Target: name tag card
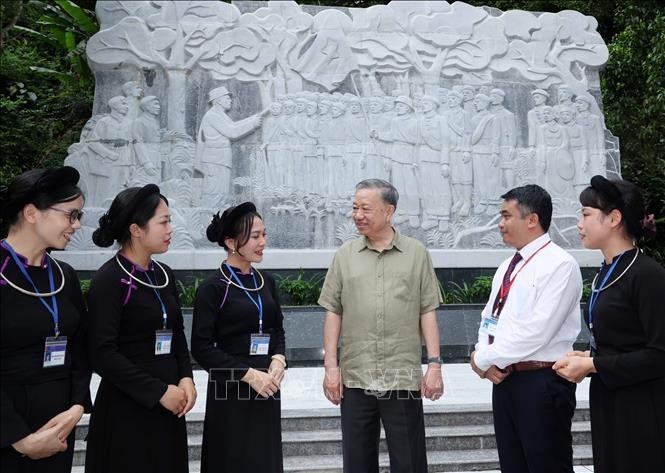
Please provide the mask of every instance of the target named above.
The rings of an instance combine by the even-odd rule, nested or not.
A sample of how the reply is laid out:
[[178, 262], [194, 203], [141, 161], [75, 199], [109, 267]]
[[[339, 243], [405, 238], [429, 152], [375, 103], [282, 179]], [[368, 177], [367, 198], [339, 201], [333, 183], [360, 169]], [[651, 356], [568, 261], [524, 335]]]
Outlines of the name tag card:
[[45, 341], [45, 346], [43, 360], [43, 367], [63, 366], [65, 363], [67, 340], [67, 336], [61, 336], [57, 337], [47, 337]]
[[172, 336], [172, 330], [156, 330], [155, 347], [155, 355], [162, 355], [171, 353]]
[[267, 355], [269, 351], [270, 335], [268, 334], [264, 334], [252, 333], [250, 341], [250, 355]]
[[483, 334], [488, 335], [495, 336], [497, 328], [498, 323], [498, 319], [493, 317], [484, 317], [481, 323], [480, 332]]

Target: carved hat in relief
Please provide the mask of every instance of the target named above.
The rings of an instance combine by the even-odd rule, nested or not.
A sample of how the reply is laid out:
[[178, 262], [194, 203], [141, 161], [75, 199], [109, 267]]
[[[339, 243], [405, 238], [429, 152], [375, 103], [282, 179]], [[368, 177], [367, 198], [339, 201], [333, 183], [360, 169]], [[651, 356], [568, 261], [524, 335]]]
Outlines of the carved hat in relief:
[[211, 102], [218, 98], [228, 95], [231, 95], [227, 88], [222, 86], [211, 90], [209, 93], [209, 100], [207, 101]]
[[414, 108], [412, 100], [407, 96], [402, 96], [395, 97], [395, 102], [397, 103], [401, 103], [405, 104], [413, 110]]
[[548, 92], [542, 89], [537, 89], [531, 92], [532, 97], [534, 95], [541, 95], [547, 98], [551, 97], [550, 96]]

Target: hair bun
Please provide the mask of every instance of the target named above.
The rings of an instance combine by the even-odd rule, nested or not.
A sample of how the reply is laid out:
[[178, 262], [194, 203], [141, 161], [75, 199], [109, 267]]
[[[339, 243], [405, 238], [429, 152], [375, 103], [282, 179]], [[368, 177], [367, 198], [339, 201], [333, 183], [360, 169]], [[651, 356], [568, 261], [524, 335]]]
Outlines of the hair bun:
[[94, 244], [100, 247], [108, 247], [112, 245], [115, 239], [112, 234], [111, 227], [111, 219], [107, 211], [100, 217], [98, 222], [99, 226], [93, 233], [92, 238]]
[[114, 238], [110, 236], [106, 230], [102, 228], [97, 228], [93, 233], [92, 237], [93, 243], [97, 246], [105, 248], [110, 246], [114, 243]]
[[206, 235], [209, 241], [215, 243], [219, 243], [219, 240], [221, 232], [221, 225], [222, 219], [219, 214], [219, 211], [212, 216], [211, 221], [206, 230]]

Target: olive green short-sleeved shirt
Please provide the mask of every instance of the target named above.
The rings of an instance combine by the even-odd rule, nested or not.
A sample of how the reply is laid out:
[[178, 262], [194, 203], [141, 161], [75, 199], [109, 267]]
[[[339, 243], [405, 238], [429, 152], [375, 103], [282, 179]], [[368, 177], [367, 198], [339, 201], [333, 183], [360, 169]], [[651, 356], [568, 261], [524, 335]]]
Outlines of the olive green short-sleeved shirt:
[[342, 316], [339, 364], [342, 371], [343, 383], [345, 387], [378, 390], [419, 390], [422, 375], [421, 366], [422, 345], [420, 331], [420, 315], [435, 309], [441, 304], [442, 299], [429, 253], [419, 241], [402, 235], [396, 229], [394, 237], [389, 246], [381, 252], [374, 249], [365, 237], [345, 243], [336, 253], [327, 274], [318, 303], [327, 310]]

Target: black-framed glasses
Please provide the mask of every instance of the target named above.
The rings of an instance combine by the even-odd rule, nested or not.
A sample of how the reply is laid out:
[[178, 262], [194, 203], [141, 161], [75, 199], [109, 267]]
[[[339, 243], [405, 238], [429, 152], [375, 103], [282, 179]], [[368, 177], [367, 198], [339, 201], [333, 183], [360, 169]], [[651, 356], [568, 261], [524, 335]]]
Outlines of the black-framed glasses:
[[84, 212], [82, 210], [76, 209], [68, 210], [60, 209], [53, 207], [49, 207], [50, 210], [53, 210], [66, 214], [69, 219], [70, 224], [74, 224], [77, 220], [80, 222], [84, 216]]

